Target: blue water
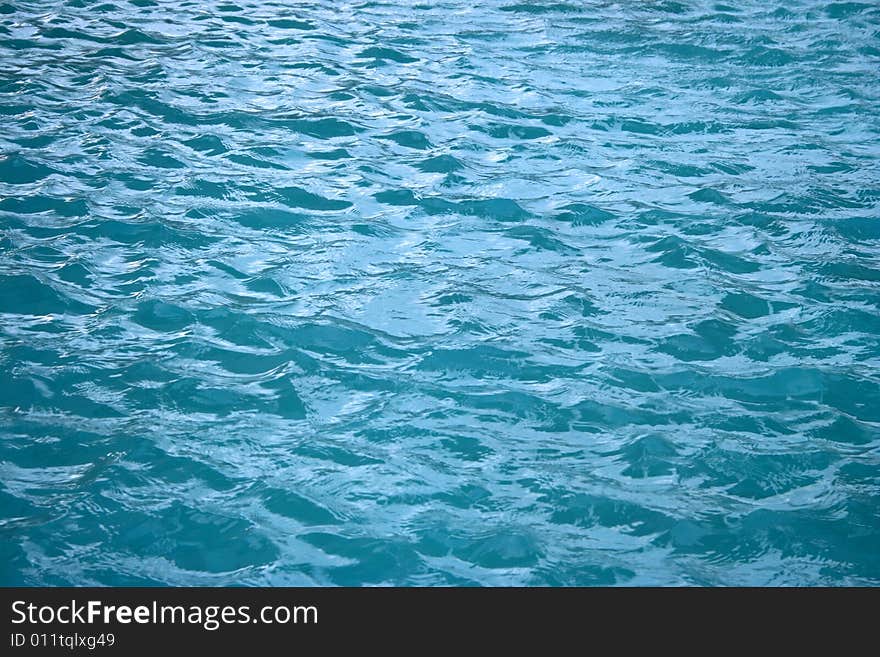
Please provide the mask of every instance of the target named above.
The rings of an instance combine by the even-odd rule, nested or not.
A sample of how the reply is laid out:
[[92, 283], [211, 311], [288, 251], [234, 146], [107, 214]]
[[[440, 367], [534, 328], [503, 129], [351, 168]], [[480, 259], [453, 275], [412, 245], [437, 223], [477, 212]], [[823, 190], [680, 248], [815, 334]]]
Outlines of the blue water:
[[7, 0], [0, 16], [0, 584], [351, 585], [880, 585], [880, 7], [872, 3], [812, 1], [362, 2]]

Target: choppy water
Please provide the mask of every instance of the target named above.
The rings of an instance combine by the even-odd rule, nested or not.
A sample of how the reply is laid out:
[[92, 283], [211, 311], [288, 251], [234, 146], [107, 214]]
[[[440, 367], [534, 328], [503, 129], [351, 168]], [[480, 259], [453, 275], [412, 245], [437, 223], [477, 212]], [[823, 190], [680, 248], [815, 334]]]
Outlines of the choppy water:
[[880, 575], [880, 8], [868, 2], [803, 2], [311, 2], [13, 1], [0, 5], [0, 482], [0, 570], [3, 584], [878, 584]]

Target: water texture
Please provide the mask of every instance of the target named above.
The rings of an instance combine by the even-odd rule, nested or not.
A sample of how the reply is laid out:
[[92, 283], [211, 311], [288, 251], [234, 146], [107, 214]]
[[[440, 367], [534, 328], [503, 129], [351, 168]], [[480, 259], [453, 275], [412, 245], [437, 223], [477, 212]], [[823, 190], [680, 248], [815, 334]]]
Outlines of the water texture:
[[0, 584], [342, 585], [880, 585], [880, 8], [875, 3], [812, 1], [365, 2], [10, 1], [0, 10]]

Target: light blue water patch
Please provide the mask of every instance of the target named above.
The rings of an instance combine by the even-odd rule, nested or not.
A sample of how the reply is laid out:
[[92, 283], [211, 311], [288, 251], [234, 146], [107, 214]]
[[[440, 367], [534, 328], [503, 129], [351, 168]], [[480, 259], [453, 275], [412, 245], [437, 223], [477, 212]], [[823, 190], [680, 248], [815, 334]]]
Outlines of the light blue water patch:
[[878, 585], [880, 580], [880, 11], [874, 3], [828, 1], [472, 2], [166, 2], [162, 0], [7, 0], [0, 13], [0, 584], [345, 585]]

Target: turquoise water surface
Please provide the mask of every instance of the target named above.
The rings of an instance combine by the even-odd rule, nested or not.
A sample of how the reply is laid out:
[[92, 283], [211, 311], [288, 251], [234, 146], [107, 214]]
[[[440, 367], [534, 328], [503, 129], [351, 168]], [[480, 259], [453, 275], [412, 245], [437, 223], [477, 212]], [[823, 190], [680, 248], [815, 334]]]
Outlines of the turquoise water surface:
[[0, 584], [349, 585], [877, 585], [880, 581], [880, 10], [875, 3], [812, 1], [324, 2], [109, 0], [6, 0], [0, 14]]

